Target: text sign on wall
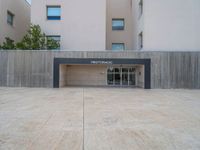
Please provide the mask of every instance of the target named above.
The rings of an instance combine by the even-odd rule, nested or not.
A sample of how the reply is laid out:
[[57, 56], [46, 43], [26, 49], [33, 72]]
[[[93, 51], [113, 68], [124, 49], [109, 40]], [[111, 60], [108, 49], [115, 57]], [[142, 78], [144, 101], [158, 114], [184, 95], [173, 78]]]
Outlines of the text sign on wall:
[[113, 64], [113, 62], [111, 61], [91, 61], [91, 64]]

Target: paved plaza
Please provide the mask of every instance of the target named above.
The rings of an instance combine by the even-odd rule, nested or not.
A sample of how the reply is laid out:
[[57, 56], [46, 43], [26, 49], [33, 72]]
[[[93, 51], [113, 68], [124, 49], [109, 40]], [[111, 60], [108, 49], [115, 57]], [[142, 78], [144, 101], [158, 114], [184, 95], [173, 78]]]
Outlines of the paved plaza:
[[150, 90], [126, 88], [96, 88], [70, 87], [68, 88], [54, 89], [32, 88], [0, 88], [0, 149], [3, 150], [91, 150], [200, 150], [200, 90]]

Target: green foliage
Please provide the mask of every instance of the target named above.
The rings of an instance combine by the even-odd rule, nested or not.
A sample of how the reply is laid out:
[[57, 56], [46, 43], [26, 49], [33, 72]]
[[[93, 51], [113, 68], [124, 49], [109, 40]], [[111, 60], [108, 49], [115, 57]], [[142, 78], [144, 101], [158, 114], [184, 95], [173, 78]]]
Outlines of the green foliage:
[[60, 44], [56, 41], [49, 37], [50, 38], [47, 38], [46, 48], [49, 50], [58, 49], [60, 46]]
[[24, 49], [31, 50], [38, 50], [45, 49], [45, 34], [43, 33], [41, 33], [41, 29], [39, 25], [31, 25], [29, 30], [28, 31], [28, 32], [24, 37], [21, 42], [17, 43], [17, 49], [21, 49], [26, 50]]
[[16, 49], [16, 47], [14, 41], [15, 40], [13, 40], [8, 37], [5, 38], [5, 42], [3, 42], [3, 44], [0, 48], [4, 49], [5, 50], [11, 50]]
[[40, 26], [38, 25], [31, 25], [30, 28], [27, 33], [23, 38], [21, 42], [19, 42], [15, 45], [15, 41], [7, 37], [6, 36], [5, 41], [1, 47], [0, 45], [0, 49], [13, 49], [30, 50], [42, 50], [49, 49], [47, 50], [58, 49], [60, 47], [59, 43], [51, 38], [49, 37], [48, 39], [46, 36], [41, 30]]

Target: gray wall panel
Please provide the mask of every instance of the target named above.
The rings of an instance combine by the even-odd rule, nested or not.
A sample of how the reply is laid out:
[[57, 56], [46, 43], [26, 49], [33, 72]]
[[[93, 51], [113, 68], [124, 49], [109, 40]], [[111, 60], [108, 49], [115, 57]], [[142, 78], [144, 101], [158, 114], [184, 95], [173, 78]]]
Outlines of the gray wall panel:
[[188, 88], [195, 89], [200, 88], [200, 52], [141, 52], [137, 51], [131, 52], [132, 51], [122, 52], [94, 52], [62, 51], [12, 51], [6, 51], [0, 50], [0, 86], [17, 87], [53, 87], [53, 59], [56, 58], [134, 58], [150, 58], [152, 63], [151, 64], [151, 84], [152, 88]]

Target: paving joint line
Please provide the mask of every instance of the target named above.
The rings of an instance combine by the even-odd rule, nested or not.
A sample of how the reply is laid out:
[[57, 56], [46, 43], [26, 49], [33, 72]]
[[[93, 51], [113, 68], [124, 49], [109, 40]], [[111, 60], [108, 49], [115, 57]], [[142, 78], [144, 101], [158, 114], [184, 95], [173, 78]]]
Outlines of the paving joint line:
[[85, 149], [84, 145], [85, 147], [85, 138], [84, 140], [85, 134], [85, 124], [84, 126], [85, 122], [85, 108], [84, 95], [84, 87], [83, 90], [83, 95], [82, 93], [83, 97], [83, 150]]

